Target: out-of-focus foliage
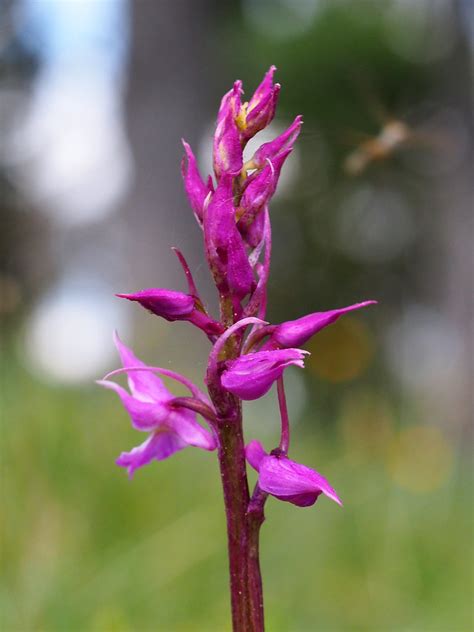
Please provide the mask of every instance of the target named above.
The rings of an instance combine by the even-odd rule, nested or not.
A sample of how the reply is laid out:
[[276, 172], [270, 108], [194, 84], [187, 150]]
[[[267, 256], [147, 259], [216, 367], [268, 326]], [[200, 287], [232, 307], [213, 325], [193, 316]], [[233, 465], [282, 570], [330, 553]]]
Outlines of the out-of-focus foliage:
[[[225, 586], [226, 559], [224, 525], [217, 465], [212, 455], [189, 448], [168, 461], [143, 469], [132, 482], [112, 463], [120, 451], [137, 441], [123, 411], [114, 402], [91, 389], [81, 392], [48, 390], [15, 368], [6, 384], [8, 394], [3, 433], [3, 511], [6, 519], [2, 535], [3, 561], [2, 617], [4, 630], [228, 630], [228, 598]], [[316, 413], [307, 415], [297, 427], [292, 455], [326, 473], [344, 500], [344, 509], [322, 499], [309, 511], [270, 500], [262, 533], [262, 557], [269, 630], [431, 630], [460, 630], [469, 628], [468, 598], [471, 568], [466, 549], [472, 527], [466, 463], [455, 454], [446, 437], [423, 425], [406, 425], [406, 411], [403, 419], [371, 392], [349, 389], [342, 409], [329, 434], [323, 433]], [[264, 419], [260, 423], [275, 426], [275, 420]]]

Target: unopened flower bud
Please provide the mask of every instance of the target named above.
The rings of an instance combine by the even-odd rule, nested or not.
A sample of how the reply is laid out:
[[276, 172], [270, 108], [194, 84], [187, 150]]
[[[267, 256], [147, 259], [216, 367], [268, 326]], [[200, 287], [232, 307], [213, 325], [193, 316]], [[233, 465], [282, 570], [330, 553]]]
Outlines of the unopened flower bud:
[[344, 314], [378, 302], [372, 300], [359, 303], [343, 308], [322, 312], [316, 312], [292, 321], [288, 321], [276, 326], [271, 336], [270, 340], [266, 343], [265, 348], [301, 346], [322, 329], [335, 322], [338, 318]]
[[252, 137], [261, 130], [268, 126], [271, 121], [273, 120], [280, 90], [280, 84], [273, 84], [273, 77], [276, 67], [272, 65], [261, 83], [248, 103], [242, 107], [242, 113], [238, 121], [243, 140], [246, 141]]
[[223, 97], [218, 115], [213, 145], [214, 151], [214, 169], [216, 177], [219, 180], [221, 176], [226, 175], [236, 176], [240, 173], [243, 164], [242, 155], [242, 149], [239, 130], [236, 122], [236, 118], [241, 107], [240, 100], [240, 96], [242, 92], [241, 81], [236, 81], [233, 88]]
[[260, 146], [249, 163], [249, 167], [260, 169], [263, 167], [268, 160], [274, 161], [277, 155], [288, 149], [292, 149], [301, 129], [302, 122], [302, 117], [300, 114], [289, 127], [289, 128], [272, 141], [266, 143]]
[[[268, 204], [276, 189], [283, 164], [293, 149], [289, 148], [280, 153], [272, 160], [268, 160], [262, 169], [249, 177], [246, 183], [240, 203], [241, 216], [238, 223], [238, 227], [242, 234], [246, 232], [262, 209]], [[251, 243], [254, 248], [256, 244]]]
[[209, 335], [216, 335], [222, 333], [222, 326], [204, 313], [199, 302], [194, 296], [177, 291], [159, 288], [150, 288], [131, 294], [117, 294], [118, 297], [137, 302], [143, 307], [152, 313], [169, 321], [184, 320], [190, 322], [202, 330]]

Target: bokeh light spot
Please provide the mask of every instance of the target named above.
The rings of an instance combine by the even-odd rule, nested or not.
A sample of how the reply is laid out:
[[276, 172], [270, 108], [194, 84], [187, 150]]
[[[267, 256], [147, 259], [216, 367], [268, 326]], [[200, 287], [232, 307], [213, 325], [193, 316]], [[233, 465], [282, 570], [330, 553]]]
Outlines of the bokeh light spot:
[[313, 339], [308, 348], [312, 355], [308, 359], [306, 364], [311, 373], [331, 382], [341, 382], [354, 379], [363, 373], [369, 364], [373, 354], [373, 344], [366, 326], [359, 320], [352, 318], [345, 318], [318, 333]]
[[386, 28], [387, 40], [395, 52], [402, 57], [416, 63], [428, 63], [447, 56], [453, 48], [455, 40], [455, 24], [453, 4], [444, 0], [393, 0], [385, 4], [386, 14]]
[[453, 451], [451, 446], [438, 428], [426, 425], [418, 425], [403, 430], [391, 444], [387, 464], [388, 471], [392, 479], [400, 486], [413, 492], [421, 493], [435, 491], [445, 482], [451, 472], [453, 457]]
[[358, 389], [344, 396], [341, 413], [341, 435], [347, 446], [348, 453], [353, 456], [371, 458], [385, 456], [392, 439], [394, 422], [393, 413], [389, 404], [383, 396], [376, 392], [369, 389]]
[[390, 261], [400, 256], [412, 242], [415, 236], [415, 224], [408, 205], [404, 197], [395, 191], [381, 187], [361, 186], [351, 191], [342, 206], [337, 228], [337, 239], [339, 250], [355, 260], [370, 264], [376, 264]]
[[283, 40], [300, 36], [310, 29], [318, 12], [325, 6], [320, 0], [244, 0], [242, 7], [244, 18], [256, 31], [270, 37]]
[[127, 323], [123, 315], [123, 308], [113, 296], [111, 288], [94, 288], [90, 286], [84, 290], [72, 285], [52, 291], [33, 311], [26, 326], [25, 345], [29, 369], [43, 380], [67, 384], [78, 384], [100, 378], [116, 356], [111, 340], [114, 324], [124, 335]]

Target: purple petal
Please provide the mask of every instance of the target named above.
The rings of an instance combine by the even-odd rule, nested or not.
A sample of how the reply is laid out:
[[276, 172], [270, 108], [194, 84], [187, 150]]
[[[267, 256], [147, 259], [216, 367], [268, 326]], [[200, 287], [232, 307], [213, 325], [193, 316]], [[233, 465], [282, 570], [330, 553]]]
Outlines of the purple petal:
[[274, 74], [276, 70], [276, 66], [272, 65], [266, 73], [262, 81], [257, 88], [251, 98], [249, 102], [249, 110], [256, 106], [267, 93], [272, 91], [273, 85], [273, 80]]
[[301, 506], [308, 506], [313, 504], [322, 492], [341, 506], [342, 504], [335, 491], [324, 477], [316, 471], [295, 462], [285, 457], [269, 456], [262, 460], [260, 467], [259, 484], [262, 490], [282, 500]]
[[204, 234], [207, 258], [217, 284], [224, 292], [228, 287], [234, 295], [240, 299], [247, 295], [251, 290], [254, 280], [252, 270], [245, 249], [244, 243], [235, 223], [235, 208], [233, 203], [232, 180], [231, 176], [223, 176], [218, 185], [209, 205], [204, 214]]
[[159, 288], [149, 288], [130, 294], [118, 294], [115, 296], [137, 302], [152, 313], [171, 321], [182, 319], [189, 315], [194, 310], [194, 298], [191, 296], [182, 292]]
[[241, 109], [241, 95], [243, 94], [242, 83], [240, 80], [234, 82], [233, 88], [222, 97], [217, 118], [217, 125], [219, 125], [226, 117], [229, 111], [236, 117], [237, 117]]
[[181, 409], [172, 412], [166, 423], [167, 427], [175, 433], [185, 444], [211, 451], [217, 447], [216, 441], [214, 435], [200, 425], [196, 420], [196, 415], [191, 410]]
[[[171, 399], [172, 395], [165, 386], [162, 380], [151, 371], [131, 371], [127, 373], [128, 384], [132, 395], [139, 400], [146, 402], [162, 402]], [[123, 367], [129, 368], [136, 367], [146, 367], [146, 365], [134, 355], [133, 351], [124, 344], [120, 339], [116, 331], [114, 334], [114, 342], [119, 353]], [[113, 388], [108, 385], [107, 388]]]
[[295, 142], [300, 132], [302, 121], [302, 116], [298, 115], [288, 129], [272, 141], [261, 145], [254, 155], [252, 161], [256, 168], [262, 168], [268, 159], [273, 160], [281, 152], [286, 149], [292, 149]]
[[252, 108], [247, 110], [246, 123], [246, 128], [243, 133], [244, 138], [250, 138], [270, 124], [274, 117], [280, 89], [280, 84], [275, 84], [271, 90], [267, 94], [262, 97], [261, 101]]
[[303, 368], [305, 352], [299, 349], [283, 349], [271, 351], [260, 351], [242, 356], [226, 363], [226, 368], [221, 377], [221, 384], [225, 389], [244, 400], [254, 400], [266, 394], [273, 384], [282, 374], [286, 367], [293, 364]]
[[225, 174], [235, 176], [239, 174], [242, 168], [243, 163], [242, 158], [242, 148], [240, 140], [240, 134], [236, 122], [236, 118], [240, 110], [241, 82], [236, 82], [233, 89], [223, 97], [218, 115], [217, 124], [214, 136], [214, 171], [218, 179]]
[[232, 226], [232, 234], [229, 238], [227, 246], [227, 257], [228, 261], [227, 270], [227, 283], [232, 293], [239, 301], [251, 292], [255, 284], [253, 273], [246, 254], [243, 240], [235, 224]]
[[246, 139], [250, 138], [270, 123], [274, 116], [280, 88], [280, 84], [273, 84], [273, 77], [276, 67], [272, 65], [249, 102], [246, 110], [245, 125], [242, 130], [242, 136]]
[[168, 418], [170, 413], [170, 409], [166, 404], [159, 402], [144, 401], [128, 394], [126, 390], [114, 382], [106, 380], [101, 380], [96, 383], [116, 392], [119, 396], [132, 421], [132, 425], [138, 430], [143, 431], [149, 431], [158, 428], [164, 424]]
[[239, 220], [238, 227], [241, 231], [247, 229], [253, 222], [255, 218], [269, 201], [276, 189], [283, 164], [293, 149], [287, 149], [275, 157], [273, 161], [269, 160], [262, 169], [248, 178], [242, 197], [240, 205], [244, 213]]
[[258, 472], [260, 471], [260, 467], [263, 460], [267, 455], [263, 447], [259, 441], [253, 440], [245, 447], [245, 452], [246, 458], [250, 465]]
[[[255, 248], [261, 244], [263, 237], [265, 225], [264, 208], [257, 215], [254, 221], [250, 225], [249, 227], [242, 230], [242, 234], [245, 241], [250, 247]], [[239, 230], [241, 228], [239, 224]]]
[[187, 445], [179, 436], [171, 432], [158, 432], [151, 435], [144, 443], [134, 448], [129, 452], [122, 452], [120, 456], [116, 461], [117, 465], [127, 468], [129, 477], [132, 478], [135, 470], [149, 463], [153, 460], [164, 460]]
[[198, 169], [196, 160], [189, 144], [182, 140], [186, 155], [182, 161], [181, 167], [182, 175], [187, 196], [194, 213], [199, 224], [203, 223], [202, 222], [204, 202], [207, 196], [213, 189], [209, 187], [209, 182], [206, 184], [201, 177]]
[[287, 347], [301, 346], [315, 334], [325, 327], [335, 322], [341, 315], [376, 303], [376, 301], [366, 301], [343, 308], [322, 312], [317, 312], [307, 315], [295, 320], [285, 322], [277, 326], [273, 333], [270, 341], [270, 345], [277, 342], [278, 346]]

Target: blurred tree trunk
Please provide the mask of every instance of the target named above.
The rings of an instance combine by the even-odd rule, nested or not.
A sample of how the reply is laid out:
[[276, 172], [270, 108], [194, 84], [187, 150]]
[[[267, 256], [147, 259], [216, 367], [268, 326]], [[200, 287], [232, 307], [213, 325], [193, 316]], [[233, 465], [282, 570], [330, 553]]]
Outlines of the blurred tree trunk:
[[[216, 86], [216, 18], [219, 6], [216, 0], [130, 0], [131, 39], [125, 112], [127, 131], [134, 160], [134, 175], [133, 184], [122, 215], [125, 227], [121, 237], [124, 266], [123, 287], [129, 291], [149, 287], [166, 287], [186, 291], [185, 279], [177, 260], [170, 248], [175, 245], [182, 250], [190, 265], [202, 295], [211, 309], [216, 309], [216, 299], [204, 261], [201, 230], [197, 225], [184, 193], [180, 169], [183, 152], [180, 138], [184, 138], [197, 150], [204, 131], [215, 117], [218, 96], [223, 86]], [[177, 370], [198, 381], [202, 380], [202, 369], [208, 350], [208, 341], [184, 323], [168, 323], [130, 306], [135, 322], [137, 351], [157, 364], [156, 352]], [[176, 345], [177, 339], [186, 343]]]
[[177, 245], [186, 253], [202, 253], [200, 233], [184, 195], [180, 171], [182, 152], [181, 137], [185, 138], [195, 147], [216, 106], [211, 85], [215, 77], [213, 62], [216, 56], [212, 47], [215, 0], [139, 0], [131, 3], [131, 50], [128, 89], [126, 103], [127, 127], [135, 162], [134, 185], [126, 205], [127, 239], [127, 259], [133, 280], [143, 286], [182, 284], [182, 276], [170, 246]]
[[455, 44], [449, 57], [440, 65], [438, 87], [440, 101], [448, 95], [449, 102], [445, 104], [461, 115], [466, 134], [466, 154], [458, 169], [442, 182], [443, 189], [440, 197], [442, 208], [439, 216], [439, 263], [432, 272], [438, 277], [438, 283], [431, 282], [433, 287], [438, 287], [437, 302], [442, 312], [461, 341], [462, 345], [459, 370], [459, 378], [454, 384], [450, 384], [449, 396], [442, 398], [440, 412], [447, 423], [451, 423], [454, 431], [459, 430], [461, 435], [471, 430], [470, 421], [472, 413], [472, 387], [471, 382], [474, 354], [473, 344], [474, 340], [472, 324], [474, 287], [473, 282], [473, 245], [474, 228], [472, 208], [473, 198], [473, 187], [472, 183], [474, 144], [473, 105], [472, 83], [470, 79], [472, 70], [471, 64], [472, 54], [466, 33], [470, 4], [454, 0], [453, 5]]

